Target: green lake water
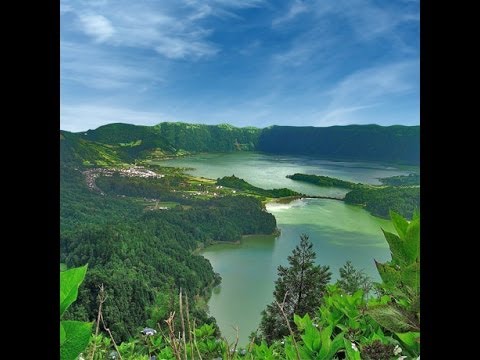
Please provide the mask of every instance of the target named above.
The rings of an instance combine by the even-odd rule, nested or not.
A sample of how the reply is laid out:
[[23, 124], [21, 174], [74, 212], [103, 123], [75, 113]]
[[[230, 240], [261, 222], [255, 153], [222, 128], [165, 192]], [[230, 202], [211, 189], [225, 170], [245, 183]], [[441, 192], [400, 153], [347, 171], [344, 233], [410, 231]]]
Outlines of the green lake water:
[[[216, 319], [223, 335], [232, 340], [235, 335], [234, 326], [238, 326], [240, 345], [247, 345], [249, 334], [257, 328], [261, 317], [261, 312], [273, 299], [272, 294], [277, 276], [276, 269], [279, 264], [287, 265], [287, 257], [298, 243], [300, 234], [305, 233], [309, 235], [317, 255], [316, 263], [330, 266], [333, 281], [337, 278], [339, 268], [349, 259], [355, 267], [363, 269], [374, 279], [379, 280], [373, 260], [385, 261], [390, 259], [388, 247], [380, 228], [393, 231], [393, 227], [389, 221], [372, 216], [361, 208], [345, 204], [341, 201], [320, 199], [300, 199], [287, 204], [267, 203], [267, 210], [274, 215], [281, 232], [280, 236], [253, 236], [244, 238], [240, 245], [220, 244], [208, 247], [201, 254], [211, 261], [214, 271], [222, 275], [222, 283], [213, 293], [208, 305], [211, 313]], [[186, 172], [198, 176], [216, 178], [234, 174], [256, 186], [264, 188], [278, 188], [285, 187], [311, 195], [342, 196], [347, 192], [343, 189], [324, 188], [291, 180], [284, 176], [298, 172], [329, 176], [356, 182], [378, 184], [378, 178], [396, 175], [405, 175], [410, 172], [389, 165], [361, 162], [336, 162], [305, 157], [268, 155], [256, 153], [231, 153], [198, 155], [163, 161], [163, 165], [195, 168]]]

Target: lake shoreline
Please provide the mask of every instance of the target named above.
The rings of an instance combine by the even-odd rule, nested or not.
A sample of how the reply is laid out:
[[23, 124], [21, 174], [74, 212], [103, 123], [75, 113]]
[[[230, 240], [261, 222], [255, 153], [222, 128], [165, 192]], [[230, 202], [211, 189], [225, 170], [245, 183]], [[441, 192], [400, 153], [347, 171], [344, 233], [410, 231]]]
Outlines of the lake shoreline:
[[236, 334], [230, 326], [235, 325], [239, 327], [239, 343], [247, 343], [249, 334], [259, 325], [261, 311], [271, 302], [278, 266], [286, 263], [301, 234], [306, 233], [312, 239], [317, 256], [317, 263], [330, 266], [334, 278], [338, 278], [338, 269], [348, 260], [371, 276], [377, 274], [373, 259], [379, 261], [388, 260], [390, 252], [383, 246], [385, 241], [381, 229], [394, 231], [387, 221], [371, 214], [359, 206], [347, 205], [342, 201], [330, 201], [319, 197], [343, 197], [346, 192], [335, 188], [325, 188], [288, 179], [285, 175], [297, 173], [323, 174], [354, 182], [371, 183], [374, 178], [406, 174], [401, 170], [384, 168], [375, 164], [338, 164], [294, 157], [281, 161], [276, 157], [267, 157], [258, 154], [244, 153], [221, 156], [184, 157], [182, 161], [166, 161], [164, 165], [195, 168], [190, 175], [216, 179], [232, 174], [260, 188], [267, 189], [288, 188], [305, 195], [276, 198], [265, 197], [261, 199], [266, 211], [275, 216], [277, 226], [282, 231], [279, 236], [251, 234], [245, 235], [233, 242], [211, 242], [206, 247], [203, 243], [195, 253], [210, 261], [214, 272], [221, 276], [221, 284], [211, 291], [207, 303], [210, 315], [215, 317], [222, 334], [229, 339], [235, 339]]
[[207, 244], [203, 244], [199, 245], [196, 249], [192, 251], [192, 254], [197, 255], [201, 255], [201, 252], [205, 250], [214, 245], [224, 245], [222, 244], [228, 245], [237, 246], [242, 244], [243, 240], [255, 237], [257, 238], [262, 237], [268, 238], [269, 237], [278, 237], [282, 234], [281, 233], [280, 229], [277, 227], [273, 233], [269, 234], [250, 234], [242, 235], [240, 240], [230, 241], [212, 241]]

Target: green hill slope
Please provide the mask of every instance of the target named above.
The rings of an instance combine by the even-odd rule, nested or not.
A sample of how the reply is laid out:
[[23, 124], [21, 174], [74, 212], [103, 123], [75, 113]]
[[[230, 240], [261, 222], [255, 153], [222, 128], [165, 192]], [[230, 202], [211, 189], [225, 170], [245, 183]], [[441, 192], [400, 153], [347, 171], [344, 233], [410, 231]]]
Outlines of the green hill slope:
[[319, 127], [274, 126], [262, 129], [251, 127], [239, 128], [226, 124], [214, 125], [191, 124], [175, 122], [165, 122], [154, 126], [141, 126], [116, 123], [103, 126], [86, 132], [73, 134], [63, 131], [64, 140], [71, 140], [63, 144], [73, 147], [64, 150], [66, 157], [83, 160], [109, 163], [116, 160], [128, 161], [189, 153], [210, 152], [259, 151], [275, 154], [308, 155], [334, 159], [359, 160], [419, 164], [420, 126], [402, 126], [398, 125], [385, 127], [377, 125], [358, 125]]
[[273, 126], [262, 130], [257, 149], [269, 153], [298, 154], [306, 154], [332, 158], [355, 160], [363, 160], [397, 162], [412, 164], [419, 164], [420, 126], [402, 126], [398, 125], [385, 127], [377, 125], [349, 125], [347, 126], [313, 127]]

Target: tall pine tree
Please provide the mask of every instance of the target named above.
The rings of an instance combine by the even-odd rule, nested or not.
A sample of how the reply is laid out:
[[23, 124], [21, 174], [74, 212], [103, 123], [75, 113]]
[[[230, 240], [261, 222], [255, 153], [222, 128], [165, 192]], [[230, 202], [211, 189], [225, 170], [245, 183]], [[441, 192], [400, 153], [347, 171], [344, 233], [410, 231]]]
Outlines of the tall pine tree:
[[315, 265], [314, 261], [316, 257], [316, 253], [312, 250], [313, 245], [309, 240], [309, 236], [303, 233], [300, 237], [300, 244], [296, 246], [291, 255], [288, 257], [289, 267], [280, 266], [277, 268], [278, 274], [278, 278], [275, 283], [274, 297], [275, 301], [268, 305], [266, 310], [262, 311], [262, 319], [260, 325], [260, 329], [264, 339], [269, 343], [290, 334], [287, 325], [277, 304], [283, 304], [283, 309], [286, 314], [293, 329], [294, 327], [293, 314], [303, 316], [307, 313], [312, 316], [320, 305], [322, 300], [325, 288], [329, 282], [331, 277], [331, 273], [328, 266]]

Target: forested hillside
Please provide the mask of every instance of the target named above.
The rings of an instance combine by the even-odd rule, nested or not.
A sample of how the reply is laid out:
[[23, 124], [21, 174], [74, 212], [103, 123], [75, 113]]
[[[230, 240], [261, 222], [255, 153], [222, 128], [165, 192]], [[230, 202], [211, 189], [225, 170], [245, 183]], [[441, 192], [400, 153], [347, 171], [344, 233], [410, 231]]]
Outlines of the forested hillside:
[[[67, 331], [71, 320], [92, 321], [99, 318], [99, 294], [106, 292], [101, 313], [111, 332], [103, 331], [97, 336], [90, 337], [87, 353], [95, 354], [95, 359], [106, 359], [114, 348], [126, 359], [144, 360], [152, 354], [160, 354], [169, 359], [180, 359], [179, 351], [193, 351], [195, 339], [187, 341], [174, 333], [188, 324], [193, 327], [185, 332], [198, 337], [196, 353], [187, 358], [212, 359], [219, 356], [233, 359], [242, 356], [233, 345], [221, 340], [216, 320], [209, 316], [206, 304], [213, 288], [222, 281], [207, 259], [198, 254], [198, 250], [213, 242], [238, 242], [243, 235], [276, 233], [276, 219], [265, 210], [262, 200], [275, 197], [304, 196], [288, 189], [262, 190], [235, 176], [214, 180], [186, 175], [182, 169], [161, 166], [146, 160], [200, 152], [260, 150], [276, 152], [273, 137], [284, 142], [293, 154], [301, 153], [310, 140], [301, 128], [277, 129], [274, 135], [268, 134], [272, 129], [237, 128], [227, 125], [214, 126], [166, 123], [151, 127], [114, 124], [84, 133], [60, 132], [60, 266], [62, 272], [88, 264], [88, 270], [75, 302], [61, 315]], [[252, 339], [250, 350], [241, 350], [252, 359], [270, 359], [359, 358], [353, 345], [358, 344], [365, 359], [380, 348], [392, 355], [394, 346], [402, 346], [412, 359], [419, 354], [419, 323], [417, 311], [418, 292], [402, 294], [399, 301], [390, 289], [400, 286], [383, 275], [401, 269], [392, 265], [377, 263], [382, 280], [388, 287], [377, 288], [385, 296], [367, 301], [361, 292], [352, 293], [327, 284], [327, 276], [318, 290], [323, 302], [316, 302], [306, 312], [300, 307], [272, 303], [269, 314], [275, 317], [275, 321], [266, 320], [267, 326]], [[321, 186], [344, 186], [352, 189], [344, 200], [348, 203], [363, 205], [374, 214], [385, 217], [391, 207], [408, 217], [419, 203], [409, 201], [419, 197], [419, 187], [381, 187], [373, 189], [327, 177], [318, 176], [305, 178], [297, 174], [297, 180], [307, 180]], [[349, 138], [337, 134], [338, 156], [344, 156], [349, 146], [357, 147], [359, 156], [369, 156], [370, 146], [343, 128], [338, 133], [353, 135]], [[359, 127], [368, 132], [372, 129], [381, 133], [372, 144], [380, 150], [384, 134], [389, 134], [391, 142], [414, 136], [401, 127], [395, 136], [390, 133], [394, 128]], [[411, 228], [414, 235], [405, 238], [417, 247], [419, 219], [414, 215], [410, 224], [395, 214], [396, 229], [399, 235]], [[404, 271], [409, 280], [416, 281], [419, 263], [418, 253], [414, 252], [407, 262], [403, 259], [398, 264], [410, 266]], [[150, 338], [139, 335], [143, 327], [159, 328], [158, 324], [167, 325], [173, 332]], [[410, 185], [417, 178], [394, 177], [381, 180]], [[288, 305], [287, 288], [279, 285], [278, 299]], [[337, 318], [338, 308], [347, 306], [349, 319]], [[312, 153], [322, 157], [323, 146], [321, 138]], [[394, 161], [409, 162], [403, 153], [397, 149]], [[401, 319], [383, 314], [401, 309]], [[405, 318], [414, 319], [413, 325], [401, 327]], [[302, 290], [291, 299], [303, 299], [307, 293]], [[270, 331], [277, 332], [281, 323], [282, 330], [277, 337], [268, 335]], [[114, 339], [122, 345], [112, 347], [109, 339]], [[372, 309], [365, 318], [363, 310], [366, 306]], [[349, 329], [354, 325], [358, 331], [353, 336]], [[288, 282], [290, 272], [284, 270], [284, 279]], [[298, 136], [305, 136], [305, 144], [298, 141]], [[396, 235], [386, 235], [390, 244]], [[415, 280], [410, 275], [412, 268], [415, 273]], [[406, 291], [418, 284], [413, 282]]]
[[[420, 360], [420, 216], [415, 212], [410, 223], [392, 211], [391, 216], [397, 234], [384, 231], [385, 238], [389, 245], [392, 259], [383, 263], [375, 261], [381, 281], [373, 284], [361, 271], [354, 268], [348, 260], [340, 270], [340, 277], [336, 284], [330, 284], [331, 273], [328, 265], [315, 265], [316, 253], [312, 250], [313, 245], [306, 234], [301, 235], [301, 240], [288, 258], [288, 267], [280, 265], [277, 269], [278, 277], [275, 283], [274, 300], [262, 313], [262, 319], [259, 331], [252, 333], [249, 345], [219, 337], [214, 325], [205, 324], [201, 326], [189, 315], [188, 298], [181, 289], [176, 300], [174, 292], [159, 294], [159, 305], [170, 302], [173, 308], [165, 322], [146, 327], [128, 340], [117, 345], [110, 333], [101, 332], [91, 335], [92, 324], [66, 320], [61, 317], [60, 348], [63, 360], [74, 360], [80, 352], [83, 358], [103, 360], [108, 359], [142, 360], [165, 359], [185, 360], [219, 359], [324, 360], [346, 359], [351, 360]], [[76, 291], [85, 276], [87, 266], [61, 271], [61, 289], [60, 304], [64, 309], [77, 299]], [[103, 287], [99, 291], [99, 298], [105, 306], [111, 301], [111, 292], [105, 293]], [[107, 320], [110, 324], [112, 315], [102, 311], [99, 320], [104, 326]], [[157, 306], [152, 308], [152, 314], [159, 314]], [[374, 287], [376, 295], [370, 293]]]
[[214, 273], [208, 260], [194, 253], [196, 249], [214, 241], [237, 241], [245, 234], [272, 234], [276, 229], [275, 217], [265, 211], [260, 200], [240, 195], [233, 198], [226, 189], [220, 198], [207, 189], [215, 189], [215, 184], [195, 182], [175, 170], [165, 168], [163, 173], [149, 179], [143, 178], [144, 174], [153, 174], [152, 170], [122, 171], [120, 166], [117, 170], [87, 170], [87, 165], [104, 162], [109, 166], [122, 164], [120, 157], [106, 145], [82, 139], [76, 135], [67, 133], [61, 141], [60, 262], [68, 268], [89, 263], [89, 270], [78, 300], [65, 314], [66, 319], [72, 318], [85, 321], [95, 319], [98, 307], [97, 296], [99, 287], [102, 283], [108, 291], [109, 301], [104, 307], [104, 316], [108, 317], [113, 334], [117, 339], [126, 340], [137, 333], [142, 326], [165, 320], [175, 303], [165, 302], [165, 294], [176, 294], [180, 288], [191, 297], [190, 312], [199, 325], [206, 323], [213, 324], [215, 320], [207, 316], [205, 302], [212, 288], [220, 282], [219, 276]]
[[405, 217], [409, 217], [415, 209], [420, 209], [420, 187], [389, 187], [379, 188], [369, 187], [355, 189], [346, 194], [344, 201], [348, 204], [360, 205], [364, 206], [366, 210], [377, 216], [388, 218], [390, 209], [393, 209]]
[[213, 125], [190, 124], [174, 122], [165, 122], [154, 126], [142, 126], [123, 124], [110, 124], [78, 134], [78, 138], [103, 145], [105, 152], [113, 152], [122, 160], [130, 160], [188, 153], [208, 152], [257, 151], [276, 154], [311, 155], [327, 158], [394, 162], [419, 165], [419, 148], [420, 126], [401, 126], [357, 125], [322, 127], [273, 126], [262, 129], [252, 127], [238, 128], [227, 124]]
[[385, 127], [377, 125], [349, 125], [348, 126], [314, 127], [274, 126], [262, 130], [258, 145], [257, 150], [269, 153], [296, 154], [305, 154], [331, 158], [357, 160], [383, 161], [415, 164], [419, 164], [420, 126], [402, 126], [398, 125]]

